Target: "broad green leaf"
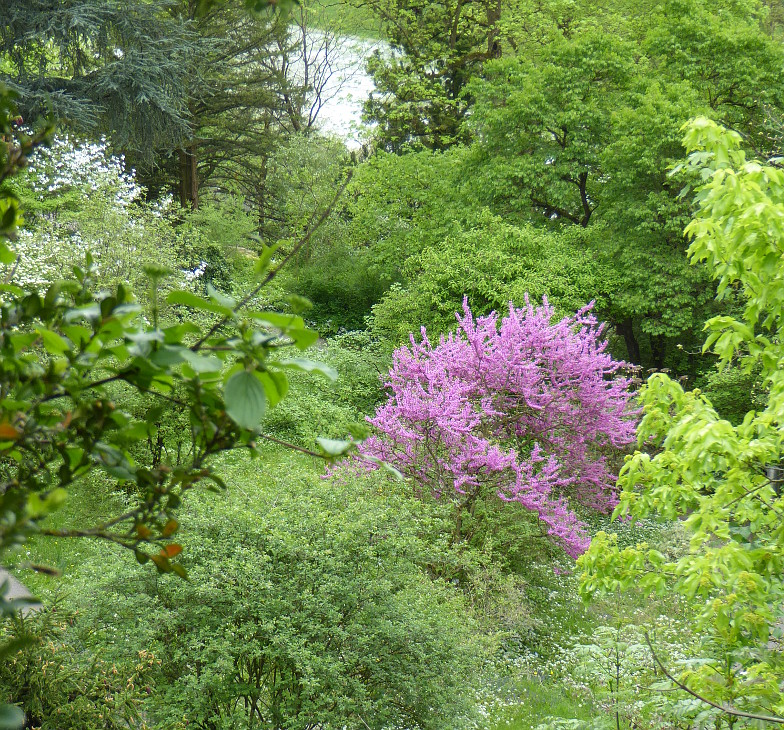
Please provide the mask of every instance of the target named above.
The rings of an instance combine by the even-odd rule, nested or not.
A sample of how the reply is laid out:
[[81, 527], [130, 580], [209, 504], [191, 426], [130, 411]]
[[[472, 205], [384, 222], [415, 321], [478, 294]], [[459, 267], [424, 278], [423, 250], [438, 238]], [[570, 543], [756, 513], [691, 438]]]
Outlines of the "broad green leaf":
[[0, 262], [6, 265], [10, 265], [14, 263], [16, 259], [16, 253], [8, 246], [4, 242], [0, 241]]
[[275, 371], [257, 371], [256, 375], [262, 384], [264, 388], [270, 407], [274, 407], [284, 398], [288, 391], [289, 384], [285, 374]]
[[0, 730], [20, 730], [24, 724], [25, 718], [23, 711], [18, 707], [6, 704], [0, 704]]
[[232, 309], [236, 306], [236, 300], [219, 292], [212, 284], [208, 283], [206, 289], [208, 296], [219, 304]]
[[357, 455], [363, 460], [373, 464], [393, 475], [398, 481], [404, 481], [405, 478], [402, 472], [390, 464], [377, 457], [360, 453]]
[[218, 372], [223, 368], [223, 363], [218, 357], [212, 356], [207, 356], [196, 353], [186, 347], [182, 353], [182, 356], [195, 372], [200, 373]]
[[81, 307], [72, 309], [65, 312], [63, 319], [66, 324], [72, 323], [81, 319], [85, 319], [90, 322], [96, 322], [100, 320], [101, 314], [100, 307], [97, 303]]
[[269, 264], [273, 256], [280, 246], [280, 242], [267, 246], [262, 244], [262, 249], [258, 259], [254, 268], [254, 273], [259, 274], [264, 274], [267, 270]]
[[164, 345], [159, 349], [150, 355], [150, 362], [161, 367], [165, 367], [178, 364], [184, 361], [184, 352], [187, 348], [180, 346]]
[[316, 331], [304, 328], [290, 328], [286, 330], [286, 334], [293, 340], [293, 344], [300, 350], [305, 350], [317, 342], [319, 336]]
[[267, 403], [264, 387], [254, 373], [243, 370], [233, 374], [224, 385], [224, 399], [226, 406], [226, 411], [230, 418], [241, 427], [251, 430], [258, 428], [266, 411]]
[[294, 312], [298, 314], [308, 311], [313, 308], [313, 303], [307, 298], [297, 294], [291, 294], [286, 297], [286, 301]]
[[174, 305], [181, 305], [204, 311], [208, 311], [230, 317], [234, 315], [233, 310], [229, 307], [223, 305], [215, 301], [208, 300], [191, 292], [182, 290], [178, 290], [170, 293], [167, 297], [167, 303]]
[[184, 336], [188, 334], [194, 334], [198, 335], [201, 331], [199, 327], [193, 323], [189, 322], [171, 326], [163, 329], [166, 344], [180, 344]]
[[330, 439], [320, 437], [315, 440], [319, 446], [326, 455], [333, 457], [341, 456], [347, 454], [355, 444], [351, 441]]
[[70, 344], [62, 337], [53, 331], [37, 327], [35, 331], [41, 336], [45, 349], [51, 354], [64, 354], [70, 350]]
[[295, 315], [283, 314], [275, 312], [263, 312], [247, 311], [246, 315], [271, 326], [282, 330], [286, 330], [291, 327], [296, 328], [300, 328], [304, 327], [304, 322], [302, 318]]
[[338, 374], [335, 369], [323, 363], [303, 358], [292, 358], [281, 360], [275, 363], [282, 367], [291, 368], [310, 373], [318, 373], [326, 377], [333, 382], [337, 380]]
[[27, 348], [35, 342], [38, 338], [37, 334], [27, 332], [29, 333], [19, 333], [11, 334], [9, 338], [10, 341], [17, 353]]

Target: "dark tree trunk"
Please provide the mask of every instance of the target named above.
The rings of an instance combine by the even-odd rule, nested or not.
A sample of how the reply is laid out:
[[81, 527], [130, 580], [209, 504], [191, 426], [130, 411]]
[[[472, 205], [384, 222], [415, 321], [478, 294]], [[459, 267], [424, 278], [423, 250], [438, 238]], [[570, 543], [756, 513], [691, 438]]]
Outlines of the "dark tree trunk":
[[653, 363], [653, 367], [660, 371], [664, 366], [664, 362], [666, 351], [666, 346], [664, 336], [652, 336], [650, 337]]
[[199, 206], [198, 181], [198, 172], [197, 168], [198, 160], [195, 144], [191, 143], [188, 147], [181, 149], [179, 153], [180, 161], [180, 202], [182, 207], [196, 210]]
[[628, 318], [616, 324], [616, 331], [623, 337], [627, 351], [627, 357], [629, 361], [635, 364], [641, 364], [640, 351], [639, 343], [635, 335], [633, 325], [631, 318]]

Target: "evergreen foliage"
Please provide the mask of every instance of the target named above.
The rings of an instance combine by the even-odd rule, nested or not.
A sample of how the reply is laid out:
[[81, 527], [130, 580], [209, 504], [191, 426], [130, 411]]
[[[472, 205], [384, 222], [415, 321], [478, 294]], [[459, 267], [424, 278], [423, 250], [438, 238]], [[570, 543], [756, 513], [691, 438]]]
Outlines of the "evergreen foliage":
[[19, 112], [28, 122], [49, 114], [80, 134], [110, 134], [118, 148], [132, 150], [143, 158], [149, 159], [155, 148], [178, 143], [186, 136], [188, 127], [188, 81], [192, 73], [191, 60], [199, 51], [200, 43], [187, 26], [167, 15], [165, 2], [127, 2], [123, 0], [34, 0], [9, 0], [0, 6], [0, 57], [2, 61], [2, 80], [18, 93]]

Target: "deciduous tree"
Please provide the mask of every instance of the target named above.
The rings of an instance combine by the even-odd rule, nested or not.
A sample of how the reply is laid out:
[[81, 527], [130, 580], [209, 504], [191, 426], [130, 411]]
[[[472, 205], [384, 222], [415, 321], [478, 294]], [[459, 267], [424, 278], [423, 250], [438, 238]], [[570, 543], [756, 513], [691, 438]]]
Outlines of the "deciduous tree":
[[509, 307], [509, 313], [499, 320], [496, 313], [475, 319], [464, 301], [464, 314], [458, 317], [459, 330], [433, 344], [422, 329], [422, 340], [397, 350], [387, 384], [391, 391], [388, 400], [370, 421], [378, 432], [361, 446], [362, 453], [391, 463], [412, 479], [415, 490], [456, 501], [456, 538], [460, 538], [463, 510], [472, 515], [479, 501], [494, 496], [508, 502], [516, 502], [537, 515], [547, 531], [571, 556], [577, 556], [588, 546], [589, 536], [567, 499], [567, 495], [587, 508], [606, 512], [615, 505], [611, 454], [633, 440], [635, 415], [630, 406], [630, 379], [620, 374], [624, 365], [608, 356], [600, 327], [588, 308], [553, 323], [554, 313], [546, 300], [542, 306]]
[[698, 612], [696, 626], [702, 636], [702, 654], [697, 661], [667, 667], [667, 656], [656, 659], [675, 685], [688, 694], [688, 701], [701, 700], [701, 718], [724, 714], [732, 722], [765, 718], [784, 723], [784, 701], [780, 681], [782, 675], [781, 622], [784, 597], [784, 500], [780, 468], [784, 430], [784, 344], [780, 338], [784, 315], [784, 272], [781, 265], [784, 246], [784, 175], [778, 167], [747, 159], [740, 135], [701, 117], [689, 126], [685, 143], [691, 154], [688, 164], [701, 172], [705, 181], [696, 194], [697, 213], [685, 231], [692, 241], [688, 252], [694, 264], [704, 263], [718, 283], [719, 298], [737, 292], [743, 305], [738, 317], [721, 316], [710, 319], [704, 351], [714, 353], [723, 364], [737, 363], [748, 372], [758, 371], [768, 392], [766, 406], [748, 412], [737, 426], [719, 417], [709, 400], [699, 391], [688, 392], [665, 374], [653, 375], [639, 395], [644, 412], [638, 433], [639, 451], [629, 458], [620, 474], [621, 498], [615, 515], [637, 519], [652, 517], [682, 520], [690, 536], [690, 551], [674, 562], [643, 545], [619, 550], [612, 536], [600, 532], [581, 561], [585, 596], [635, 585], [659, 592], [676, 591], [693, 600]]

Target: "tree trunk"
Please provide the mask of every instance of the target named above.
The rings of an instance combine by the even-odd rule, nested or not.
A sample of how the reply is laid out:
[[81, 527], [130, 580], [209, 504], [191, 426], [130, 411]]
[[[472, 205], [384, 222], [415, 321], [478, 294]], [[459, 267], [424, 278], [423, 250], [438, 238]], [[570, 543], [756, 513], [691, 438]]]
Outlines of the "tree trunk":
[[666, 347], [665, 338], [660, 335], [650, 335], [653, 363], [653, 367], [660, 371], [664, 367], [664, 363], [666, 351]]
[[616, 331], [623, 337], [627, 351], [627, 357], [629, 361], [635, 364], [640, 364], [640, 349], [639, 344], [634, 333], [633, 324], [631, 318], [628, 318], [616, 324]]
[[256, 187], [258, 226], [257, 230], [259, 235], [263, 237], [266, 233], [268, 212], [267, 207], [267, 186], [268, 164], [268, 159], [266, 155], [262, 155], [259, 177], [256, 183]]
[[197, 165], [198, 161], [195, 143], [191, 143], [189, 146], [179, 151], [180, 165], [180, 203], [182, 207], [196, 210], [199, 206], [198, 183], [198, 174]]

